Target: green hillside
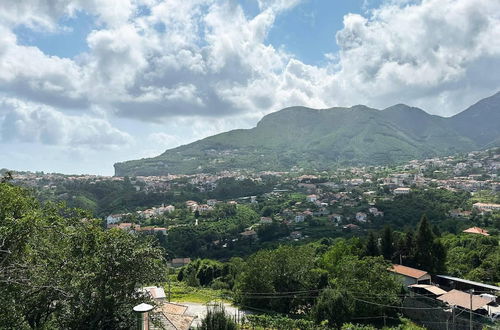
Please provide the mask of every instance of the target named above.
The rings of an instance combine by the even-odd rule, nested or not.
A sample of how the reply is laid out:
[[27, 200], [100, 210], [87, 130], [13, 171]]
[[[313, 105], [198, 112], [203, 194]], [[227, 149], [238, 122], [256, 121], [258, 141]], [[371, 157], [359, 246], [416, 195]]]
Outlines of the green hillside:
[[430, 115], [420, 109], [400, 104], [383, 110], [379, 110], [360, 105], [349, 108], [335, 108], [318, 110], [302, 107], [291, 107], [265, 116], [254, 128], [245, 130], [235, 130], [209, 137], [193, 143], [168, 150], [157, 157], [130, 161], [115, 164], [115, 173], [119, 176], [176, 174], [181, 173], [215, 172], [224, 170], [245, 169], [260, 171], [265, 170], [288, 170], [294, 166], [303, 168], [320, 170], [349, 165], [374, 165], [406, 161], [411, 159], [438, 156], [479, 149], [486, 145], [490, 147], [500, 141], [500, 92], [494, 96], [479, 102], [465, 111], [451, 118], [446, 118]]

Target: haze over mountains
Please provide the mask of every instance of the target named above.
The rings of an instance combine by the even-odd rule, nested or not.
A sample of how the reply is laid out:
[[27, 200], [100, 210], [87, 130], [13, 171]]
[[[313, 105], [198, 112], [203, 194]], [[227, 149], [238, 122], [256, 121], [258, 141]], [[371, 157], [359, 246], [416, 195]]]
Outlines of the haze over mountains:
[[345, 108], [338, 107], [320, 110], [303, 107], [290, 107], [264, 116], [254, 128], [234, 130], [209, 137], [192, 143], [168, 150], [156, 157], [129, 161], [115, 164], [115, 175], [121, 176], [207, 173], [225, 170], [245, 169], [258, 171], [267, 170], [289, 170], [294, 167], [320, 170], [349, 165], [376, 165], [400, 162], [418, 158], [425, 158], [500, 146], [500, 91], [492, 96], [481, 100], [458, 114], [448, 118], [428, 114], [421, 109], [400, 104], [381, 110], [374, 109], [361, 105]]

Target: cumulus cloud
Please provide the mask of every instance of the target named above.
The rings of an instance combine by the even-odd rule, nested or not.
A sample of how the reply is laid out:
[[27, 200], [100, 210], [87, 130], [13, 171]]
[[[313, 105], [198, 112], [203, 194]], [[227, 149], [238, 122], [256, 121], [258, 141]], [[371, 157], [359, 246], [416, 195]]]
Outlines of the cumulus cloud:
[[123, 146], [131, 142], [132, 139], [130, 135], [115, 128], [106, 120], [84, 116], [72, 116], [64, 114], [46, 106], [35, 105], [11, 99], [7, 99], [0, 102], [1, 113], [4, 113], [0, 132], [0, 136], [3, 142], [15, 141], [16, 142], [40, 143], [50, 145], [85, 146], [95, 148]]
[[[10, 114], [30, 126], [44, 121], [27, 120], [40, 113], [67, 123], [78, 117], [94, 128], [98, 122], [91, 122], [97, 108], [107, 116], [123, 117], [158, 123], [175, 120], [186, 125], [196, 121], [203, 132], [209, 133], [206, 117], [212, 118], [210, 123], [218, 122], [218, 131], [233, 128], [236, 122], [250, 125], [263, 115], [287, 106], [300, 105], [321, 108], [342, 105], [364, 104], [381, 108], [402, 102], [421, 107], [436, 114], [451, 115], [476, 100], [496, 91], [500, 86], [500, 74], [491, 68], [500, 67], [500, 2], [493, 0], [426, 0], [420, 1], [394, 0], [363, 14], [349, 14], [344, 17], [344, 27], [335, 35], [340, 52], [324, 55], [328, 61], [324, 66], [310, 65], [267, 43], [267, 36], [279, 14], [298, 5], [301, 1], [257, 0], [261, 12], [249, 18], [239, 4], [229, 0], [174, 0], [166, 1], [144, 0], [108, 1], [58, 0], [36, 1], [20, 0], [0, 3], [0, 92], [39, 105], [38, 110], [16, 110]], [[35, 47], [19, 45], [12, 27], [21, 24], [57, 32], [59, 18], [74, 15], [81, 10], [97, 16], [99, 23], [87, 37], [88, 51], [74, 59], [46, 55]], [[51, 141], [50, 131], [42, 136], [39, 129], [38, 140]], [[64, 130], [63, 141], [73, 141], [71, 135]], [[12, 136], [23, 136], [20, 129]], [[64, 113], [69, 109], [78, 115]]]

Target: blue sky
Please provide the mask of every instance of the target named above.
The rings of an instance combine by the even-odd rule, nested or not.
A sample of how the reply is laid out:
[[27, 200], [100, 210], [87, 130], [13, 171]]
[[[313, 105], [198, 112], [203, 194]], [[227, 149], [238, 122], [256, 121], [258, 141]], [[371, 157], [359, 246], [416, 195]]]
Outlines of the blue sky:
[[0, 167], [22, 170], [40, 170], [48, 172], [113, 174], [113, 162], [158, 155], [167, 149], [231, 129], [253, 127], [262, 116], [288, 106], [301, 105], [317, 108], [362, 104], [381, 109], [400, 102], [419, 107], [430, 113], [445, 116], [456, 114], [475, 102], [500, 90], [500, 5], [497, 0], [238, 0], [60, 0], [55, 7], [51, 1], [16, 0], [0, 2]]

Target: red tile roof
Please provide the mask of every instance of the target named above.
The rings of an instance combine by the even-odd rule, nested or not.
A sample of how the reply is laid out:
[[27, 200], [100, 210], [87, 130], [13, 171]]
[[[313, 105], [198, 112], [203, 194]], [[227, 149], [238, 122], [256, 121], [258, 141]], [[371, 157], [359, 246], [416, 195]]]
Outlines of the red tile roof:
[[393, 264], [391, 268], [389, 270], [398, 274], [417, 279], [429, 274], [425, 271], [421, 270], [401, 265], [395, 264]]
[[479, 235], [489, 236], [488, 231], [478, 227], [472, 227], [463, 231], [464, 233], [481, 234]]

